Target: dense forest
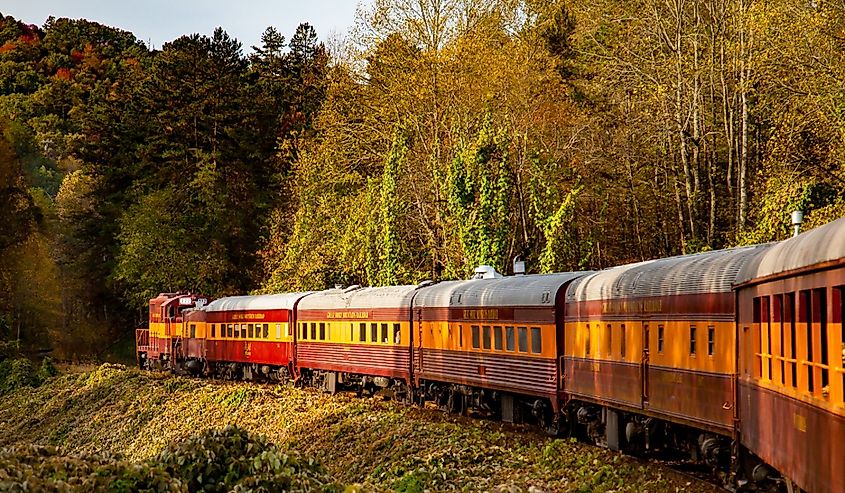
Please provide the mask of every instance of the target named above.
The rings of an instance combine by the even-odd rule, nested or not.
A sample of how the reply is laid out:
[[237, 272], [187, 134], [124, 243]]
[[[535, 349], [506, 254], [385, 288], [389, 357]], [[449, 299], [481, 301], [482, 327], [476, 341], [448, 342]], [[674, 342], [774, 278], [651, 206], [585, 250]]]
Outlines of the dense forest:
[[131, 33], [84, 20], [50, 18], [40, 28], [0, 14], [0, 341], [18, 339], [25, 348], [53, 348], [63, 357], [86, 356], [132, 334], [148, 298], [161, 291], [192, 290], [211, 295], [323, 288], [337, 283], [375, 285], [466, 277], [474, 266], [487, 263], [506, 273], [515, 255], [527, 260], [530, 273], [599, 268], [657, 257], [780, 239], [789, 234], [789, 212], [804, 209], [808, 228], [845, 214], [845, 3], [841, 0], [598, 0], [587, 4], [563, 0], [376, 0], [360, 7], [355, 27], [338, 40], [325, 44], [305, 22], [292, 34], [268, 27], [259, 46], [246, 49], [221, 28], [207, 35], [189, 34], [152, 50]]

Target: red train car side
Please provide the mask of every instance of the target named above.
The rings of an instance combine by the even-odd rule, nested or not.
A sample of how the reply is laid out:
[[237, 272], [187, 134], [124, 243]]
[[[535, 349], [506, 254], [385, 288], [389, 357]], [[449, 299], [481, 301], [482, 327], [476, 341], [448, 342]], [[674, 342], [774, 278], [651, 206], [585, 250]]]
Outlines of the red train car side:
[[[737, 289], [738, 323], [740, 358], [739, 381], [739, 427], [741, 443], [765, 462], [778, 470], [791, 485], [812, 492], [845, 492], [845, 331], [843, 327], [843, 299], [845, 295], [845, 218], [834, 222], [775, 245], [744, 268]], [[764, 466], [758, 466], [757, 475], [771, 474]]]

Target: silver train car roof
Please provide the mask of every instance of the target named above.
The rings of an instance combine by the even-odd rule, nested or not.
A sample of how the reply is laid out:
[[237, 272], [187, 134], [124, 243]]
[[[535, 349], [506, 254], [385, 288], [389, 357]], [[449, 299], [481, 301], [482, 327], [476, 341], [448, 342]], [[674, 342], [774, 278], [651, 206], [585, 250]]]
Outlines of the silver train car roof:
[[570, 286], [567, 293], [567, 302], [636, 297], [653, 297], [707, 293], [730, 292], [737, 280], [740, 270], [758, 254], [771, 246], [767, 244], [712, 251], [652, 260], [610, 268], [579, 279]]
[[338, 288], [315, 292], [303, 299], [298, 305], [298, 309], [339, 309], [357, 307], [380, 308], [387, 308], [408, 307], [414, 294], [422, 285], [403, 285], [399, 286], [369, 287], [352, 286], [345, 288]]
[[480, 279], [461, 281], [445, 281], [424, 289], [414, 298], [414, 307], [431, 308], [442, 308], [460, 306], [554, 306], [557, 291], [567, 283], [591, 272], [564, 272], [566, 273], [542, 274], [513, 276], [490, 279]]
[[311, 293], [312, 292], [298, 292], [296, 293], [288, 293], [257, 295], [235, 296], [221, 298], [211, 302], [201, 309], [207, 312], [236, 311], [259, 310], [279, 310], [283, 309], [292, 310], [297, 301]]
[[738, 284], [743, 284], [758, 279], [762, 280], [790, 272], [810, 268], [845, 258], [845, 218], [840, 218], [829, 223], [774, 244], [768, 249], [743, 267], [737, 279]]

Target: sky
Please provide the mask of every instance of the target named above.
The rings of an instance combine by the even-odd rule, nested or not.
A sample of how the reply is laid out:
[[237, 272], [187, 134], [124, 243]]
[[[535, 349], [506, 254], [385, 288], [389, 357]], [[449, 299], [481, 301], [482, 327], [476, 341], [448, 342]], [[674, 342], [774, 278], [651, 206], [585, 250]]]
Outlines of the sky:
[[209, 35], [219, 26], [242, 43], [245, 53], [250, 53], [250, 47], [260, 45], [260, 36], [267, 26], [273, 26], [289, 40], [300, 23], [307, 22], [314, 26], [320, 41], [326, 41], [332, 37], [340, 37], [354, 24], [356, 8], [360, 0], [132, 0], [3, 0], [0, 4], [0, 13], [14, 17], [28, 24], [42, 25], [49, 16], [87, 19], [131, 32], [150, 47], [160, 49], [162, 45], [183, 35], [197, 33]]

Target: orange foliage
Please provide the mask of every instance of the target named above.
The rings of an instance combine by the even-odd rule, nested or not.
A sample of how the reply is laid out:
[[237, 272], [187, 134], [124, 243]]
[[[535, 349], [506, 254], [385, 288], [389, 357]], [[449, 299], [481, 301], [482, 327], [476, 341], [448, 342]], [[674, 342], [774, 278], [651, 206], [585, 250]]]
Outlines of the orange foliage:
[[13, 50], [17, 47], [16, 46], [12, 41], [7, 41], [6, 43], [1, 46], [0, 47], [0, 53], [5, 53]]
[[29, 33], [27, 34], [22, 34], [19, 38], [19, 43], [24, 44], [30, 44], [28, 45], [36, 44], [38, 40], [37, 35], [33, 33]]
[[66, 68], [60, 68], [56, 71], [55, 78], [59, 79], [70, 80], [71, 80], [72, 76], [70, 69]]

